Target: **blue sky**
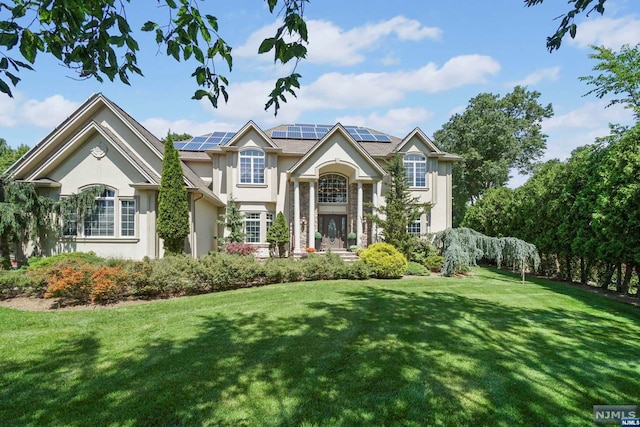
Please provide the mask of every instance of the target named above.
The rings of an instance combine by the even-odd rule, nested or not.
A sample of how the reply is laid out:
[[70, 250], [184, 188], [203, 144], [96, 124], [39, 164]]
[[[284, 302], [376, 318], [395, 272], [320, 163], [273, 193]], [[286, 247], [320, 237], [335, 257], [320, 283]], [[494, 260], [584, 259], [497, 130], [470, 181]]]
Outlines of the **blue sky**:
[[[580, 18], [576, 40], [566, 38], [560, 50], [550, 53], [545, 48], [546, 37], [558, 27], [554, 18], [567, 10], [566, 1], [551, 0], [530, 9], [517, 0], [403, 1], [373, 0], [365, 2], [310, 0], [304, 13], [309, 27], [309, 58], [298, 66], [303, 86], [296, 99], [284, 105], [277, 116], [262, 110], [275, 79], [289, 70], [274, 66], [271, 57], [256, 54], [260, 41], [271, 34], [277, 23], [262, 0], [237, 0], [233, 2], [203, 1], [200, 10], [218, 16], [222, 37], [234, 47], [234, 69], [226, 74], [231, 81], [229, 103], [215, 110], [207, 103], [189, 99], [197, 88], [189, 76], [196, 64], [179, 63], [159, 53], [151, 33], [138, 34], [142, 50], [138, 58], [145, 77], [133, 76], [130, 87], [119, 83], [76, 80], [73, 73], [46, 56], [39, 56], [35, 64], [36, 72], [23, 72], [14, 98], [0, 97], [0, 135], [14, 147], [21, 143], [33, 146], [94, 92], [102, 92], [161, 138], [169, 130], [197, 135], [215, 131], [235, 131], [251, 119], [264, 129], [281, 123], [309, 123], [361, 125], [402, 137], [417, 126], [432, 136], [454, 113], [463, 111], [470, 99], [483, 91], [503, 95], [519, 84], [541, 93], [540, 102], [552, 104], [556, 114], [542, 125], [549, 137], [545, 157], [565, 159], [575, 147], [593, 142], [595, 137], [607, 134], [609, 123], [630, 123], [632, 115], [620, 107], [605, 109], [606, 101], [582, 96], [589, 88], [577, 78], [590, 74], [595, 62], [588, 57], [591, 45], [603, 45], [618, 50], [622, 44], [640, 44], [640, 3], [636, 0], [607, 0], [605, 16], [595, 14]], [[126, 14], [139, 28], [150, 16], [162, 21], [165, 10], [133, 1]], [[524, 178], [514, 177], [512, 185], [520, 184]]]

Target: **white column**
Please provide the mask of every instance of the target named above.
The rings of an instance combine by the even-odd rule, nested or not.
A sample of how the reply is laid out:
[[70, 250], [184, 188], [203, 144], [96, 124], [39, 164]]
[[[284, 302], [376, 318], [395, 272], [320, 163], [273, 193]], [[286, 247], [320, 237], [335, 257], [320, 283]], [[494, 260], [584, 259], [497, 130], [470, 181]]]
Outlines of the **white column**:
[[299, 183], [298, 179], [294, 179], [294, 241], [294, 253], [300, 253], [300, 192]]
[[357, 238], [356, 245], [360, 246], [361, 242], [361, 237], [363, 233], [363, 226], [362, 222], [364, 217], [363, 216], [363, 186], [361, 182], [357, 182], [357, 224], [356, 228], [357, 232], [356, 231]]
[[[372, 202], [373, 210], [374, 214], [377, 214], [376, 210], [378, 207], [378, 184], [379, 183], [375, 182], [372, 185]], [[372, 220], [371, 227], [371, 236], [372, 242], [370, 243], [374, 243], [377, 242], [377, 227], [376, 223]]]
[[315, 186], [315, 182], [310, 180], [309, 185], [309, 211], [307, 224], [308, 226], [308, 236], [307, 247], [315, 247]]

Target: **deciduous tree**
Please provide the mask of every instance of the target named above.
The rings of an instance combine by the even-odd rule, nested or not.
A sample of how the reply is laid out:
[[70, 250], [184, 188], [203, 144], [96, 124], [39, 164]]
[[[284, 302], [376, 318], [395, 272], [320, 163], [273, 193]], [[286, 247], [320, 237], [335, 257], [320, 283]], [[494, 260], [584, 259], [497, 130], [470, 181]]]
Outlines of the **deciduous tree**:
[[509, 179], [509, 172], [513, 168], [524, 174], [530, 173], [546, 147], [546, 135], [541, 132], [541, 121], [554, 115], [551, 104], [544, 106], [538, 102], [541, 93], [534, 91], [529, 91], [517, 85], [514, 90], [503, 97], [488, 93], [483, 93], [471, 99], [465, 111], [460, 114], [456, 114], [434, 134], [435, 141], [443, 150], [461, 155], [463, 159], [453, 167], [454, 225], [460, 224], [468, 205], [474, 204], [487, 189], [505, 185]]
[[640, 120], [640, 43], [633, 47], [624, 44], [618, 53], [603, 46], [592, 46], [594, 53], [590, 54], [589, 58], [600, 61], [592, 70], [602, 72], [597, 75], [580, 77], [581, 81], [586, 81], [587, 85], [596, 86], [586, 94], [594, 94], [599, 98], [603, 98], [609, 95], [614, 95], [607, 106], [618, 104], [623, 104], [625, 108], [631, 109], [634, 113], [636, 120]]

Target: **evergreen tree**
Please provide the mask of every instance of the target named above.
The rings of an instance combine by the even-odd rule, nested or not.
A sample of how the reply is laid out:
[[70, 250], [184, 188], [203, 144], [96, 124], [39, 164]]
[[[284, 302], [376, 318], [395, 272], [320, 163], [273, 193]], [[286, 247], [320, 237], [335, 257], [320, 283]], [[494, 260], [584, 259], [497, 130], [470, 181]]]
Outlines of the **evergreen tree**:
[[225, 214], [221, 215], [221, 218], [218, 222], [226, 228], [229, 232], [228, 236], [225, 238], [226, 242], [244, 242], [245, 234], [243, 230], [244, 226], [244, 216], [238, 208], [232, 195], [230, 195], [228, 201]]
[[422, 214], [427, 212], [432, 207], [427, 203], [421, 203], [417, 197], [411, 195], [402, 156], [397, 155], [387, 162], [386, 166], [390, 179], [384, 197], [386, 202], [383, 206], [374, 208], [373, 213], [364, 215], [383, 229], [382, 233], [384, 241], [394, 246], [408, 258], [410, 257], [412, 241], [416, 238], [408, 233], [408, 225], [418, 219]]
[[271, 227], [267, 231], [267, 241], [270, 245], [270, 253], [274, 254], [277, 247], [277, 256], [283, 258], [286, 254], [286, 250], [285, 245], [290, 241], [289, 228], [287, 224], [283, 212], [278, 212], [275, 220]]
[[187, 191], [178, 152], [173, 145], [173, 140], [169, 135], [164, 144], [164, 155], [162, 167], [162, 174], [158, 199], [158, 215], [157, 226], [158, 234], [164, 241], [164, 248], [166, 252], [175, 254], [183, 252], [185, 239], [189, 232], [189, 219], [187, 195]]

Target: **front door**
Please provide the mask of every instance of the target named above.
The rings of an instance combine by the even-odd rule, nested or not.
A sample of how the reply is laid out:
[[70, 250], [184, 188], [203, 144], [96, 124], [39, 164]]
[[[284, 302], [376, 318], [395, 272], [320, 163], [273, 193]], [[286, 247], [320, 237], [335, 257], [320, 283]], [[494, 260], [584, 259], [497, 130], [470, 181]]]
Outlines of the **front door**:
[[322, 235], [321, 250], [325, 250], [329, 249], [336, 250], [342, 250], [346, 249], [347, 231], [346, 233], [347, 215], [335, 215], [331, 214], [329, 215], [319, 215], [319, 229]]

